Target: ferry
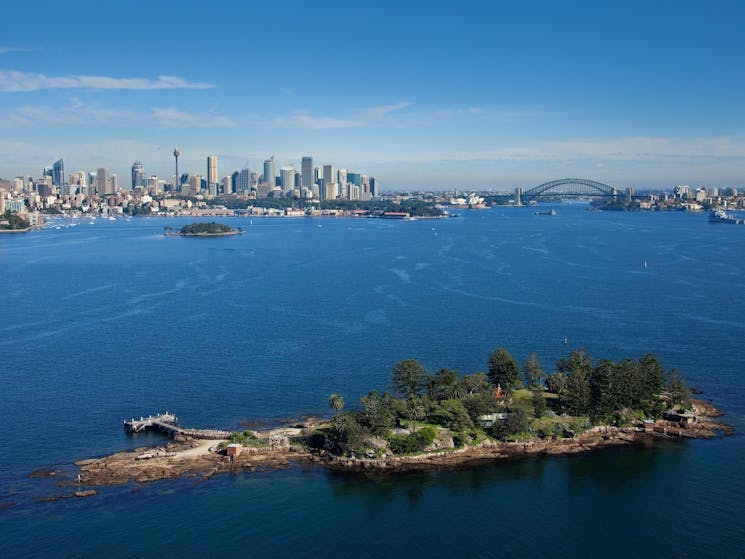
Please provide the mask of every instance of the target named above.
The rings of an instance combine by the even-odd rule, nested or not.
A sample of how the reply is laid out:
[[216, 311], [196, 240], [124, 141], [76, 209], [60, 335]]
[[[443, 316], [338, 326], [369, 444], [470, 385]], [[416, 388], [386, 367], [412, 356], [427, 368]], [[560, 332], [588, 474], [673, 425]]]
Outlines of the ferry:
[[552, 209], [548, 211], [537, 211], [536, 210], [535, 215], [552, 216], [556, 216], [557, 214], [556, 209]]
[[745, 224], [745, 219], [736, 218], [727, 214], [725, 210], [715, 210], [710, 212], [709, 217], [709, 222], [714, 223], [741, 224]]

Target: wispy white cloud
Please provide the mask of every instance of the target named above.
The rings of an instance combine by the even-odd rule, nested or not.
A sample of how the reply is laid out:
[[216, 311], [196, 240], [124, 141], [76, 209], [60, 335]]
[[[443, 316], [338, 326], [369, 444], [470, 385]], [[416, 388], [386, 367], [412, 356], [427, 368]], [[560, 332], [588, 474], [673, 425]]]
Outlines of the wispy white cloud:
[[136, 111], [125, 109], [103, 107], [97, 104], [88, 104], [77, 98], [72, 98], [69, 104], [63, 106], [35, 105], [26, 105], [12, 108], [5, 114], [0, 116], [0, 124], [16, 128], [21, 127], [82, 124], [94, 122], [99, 123], [115, 122], [120, 123], [128, 123], [133, 121], [142, 120], [143, 116]]
[[373, 118], [382, 118], [392, 113], [412, 106], [412, 103], [403, 101], [394, 104], [390, 104], [370, 107], [365, 108], [360, 111], [361, 114]]
[[151, 110], [152, 115], [162, 126], [175, 127], [191, 127], [220, 128], [233, 127], [237, 126], [237, 122], [229, 117], [216, 114], [212, 111], [204, 113], [192, 113], [181, 110], [174, 107], [153, 107]]
[[155, 78], [131, 77], [91, 76], [83, 75], [53, 76], [35, 73], [30, 73], [13, 70], [0, 70], [0, 92], [28, 92], [47, 89], [88, 89], [111, 90], [155, 90], [178, 89], [206, 89], [214, 87], [213, 83], [191, 82], [182, 77], [174, 76], [159, 76]]
[[320, 116], [312, 115], [306, 112], [297, 112], [287, 116], [282, 116], [271, 119], [266, 123], [270, 127], [293, 127], [307, 129], [334, 129], [360, 127], [366, 125], [365, 121], [361, 119], [351, 118], [343, 118], [328, 116]]
[[305, 110], [298, 110], [288, 116], [283, 115], [269, 119], [264, 123], [269, 127], [292, 127], [315, 130], [353, 128], [362, 127], [385, 121], [391, 114], [409, 107], [413, 104], [406, 102], [398, 102], [398, 103], [367, 107], [348, 111], [339, 115], [315, 115]]
[[31, 52], [31, 49], [20, 47], [19, 47], [0, 46], [0, 55], [5, 54], [16, 52]]

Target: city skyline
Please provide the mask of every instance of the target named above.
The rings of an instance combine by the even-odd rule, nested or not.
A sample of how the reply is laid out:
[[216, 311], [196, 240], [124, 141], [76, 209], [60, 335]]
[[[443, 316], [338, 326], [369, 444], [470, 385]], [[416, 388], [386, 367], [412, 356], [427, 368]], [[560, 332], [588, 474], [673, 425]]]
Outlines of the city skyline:
[[[283, 23], [282, 41], [274, 40], [269, 26], [249, 25], [245, 31], [212, 36], [188, 31], [202, 27], [202, 6], [184, 1], [175, 9], [137, 2], [107, 7], [104, 14], [91, 2], [72, 2], [62, 11], [43, 1], [10, 8], [0, 52], [0, 178], [38, 174], [62, 157], [67, 171], [106, 168], [126, 186], [133, 161], [142, 161], [147, 172], [164, 178], [173, 176], [173, 146], [182, 150], [181, 167], [189, 173], [206, 174], [206, 156], [216, 155], [223, 170], [258, 169], [268, 154], [275, 154], [277, 169], [291, 162], [302, 171], [302, 156], [310, 153], [316, 162], [338, 162], [378, 177], [387, 189], [504, 189], [530, 186], [562, 176], [584, 176], [619, 185], [639, 188], [709, 184], [741, 186], [745, 179], [745, 115], [741, 100], [744, 9], [737, 3], [724, 1], [705, 6], [693, 2], [627, 3], [612, 7], [583, 1], [565, 5], [538, 2], [517, 6], [468, 3], [455, 10], [430, 10], [384, 2], [372, 9], [329, 3], [313, 6], [284, 1], [270, 8], [219, 3], [210, 10], [216, 26], [242, 21]], [[111, 34], [139, 12], [143, 13], [153, 33]], [[29, 38], [27, 22], [54, 9], [57, 24]], [[85, 29], [85, 37], [70, 36], [72, 28]]]

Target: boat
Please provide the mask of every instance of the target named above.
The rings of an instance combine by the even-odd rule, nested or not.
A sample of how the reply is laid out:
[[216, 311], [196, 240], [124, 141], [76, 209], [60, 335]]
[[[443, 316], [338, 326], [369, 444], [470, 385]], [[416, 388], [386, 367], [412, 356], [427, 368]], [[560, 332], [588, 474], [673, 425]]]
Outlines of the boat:
[[725, 210], [719, 209], [710, 212], [709, 217], [709, 222], [712, 223], [740, 224], [745, 224], [745, 219], [737, 218], [727, 214]]
[[544, 211], [536, 211], [534, 215], [554, 216], [558, 214], [557, 213], [555, 209], [550, 209], [552, 210]]

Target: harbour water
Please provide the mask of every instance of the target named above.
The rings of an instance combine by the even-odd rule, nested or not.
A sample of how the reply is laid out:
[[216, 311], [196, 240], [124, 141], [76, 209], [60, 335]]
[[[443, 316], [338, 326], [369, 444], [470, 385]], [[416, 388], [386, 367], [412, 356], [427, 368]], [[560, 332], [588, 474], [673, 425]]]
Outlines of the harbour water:
[[588, 212], [582, 204], [565, 204], [550, 219], [529, 208], [493, 208], [442, 221], [395, 221], [352, 219], [220, 219], [247, 230], [245, 235], [212, 239], [163, 237], [163, 226], [183, 226], [189, 219], [81, 220], [21, 236], [0, 236], [0, 516], [2, 557], [244, 556], [340, 556], [602, 557], [744, 557], [745, 447], [742, 436], [609, 450], [590, 455], [496, 463], [453, 471], [388, 475], [343, 475], [307, 465], [279, 471], [218, 476], [202, 483], [184, 480], [106, 488], [91, 498], [44, 502], [41, 498], [66, 492], [49, 479], [27, 478], [28, 473], [45, 467], [70, 472], [73, 461], [162, 440], [156, 435], [126, 436], [121, 422], [133, 416], [172, 410], [188, 426], [236, 428], [248, 422], [272, 422], [304, 414], [326, 414], [328, 394], [341, 393], [350, 407], [370, 389], [387, 390], [391, 367], [402, 358], [416, 357], [432, 371], [443, 366], [467, 373], [485, 369], [489, 351], [504, 345], [522, 362], [534, 350], [546, 367], [578, 346], [595, 356], [617, 359], [654, 352], [667, 369], [674, 367], [728, 415], [723, 419], [745, 433], [745, 297], [745, 230], [708, 224], [707, 215]]

